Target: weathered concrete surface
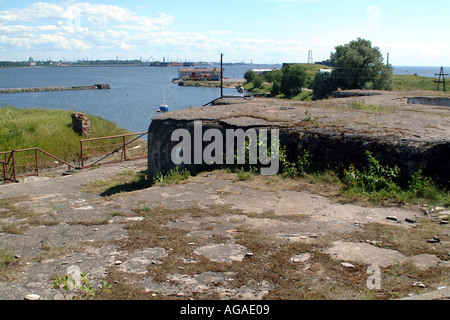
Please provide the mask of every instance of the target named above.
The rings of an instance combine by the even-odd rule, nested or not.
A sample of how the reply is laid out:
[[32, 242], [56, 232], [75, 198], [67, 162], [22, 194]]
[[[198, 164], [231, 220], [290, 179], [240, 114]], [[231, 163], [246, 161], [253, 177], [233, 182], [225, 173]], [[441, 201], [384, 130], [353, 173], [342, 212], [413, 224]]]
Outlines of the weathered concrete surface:
[[408, 103], [413, 104], [431, 105], [444, 106], [450, 106], [450, 98], [446, 97], [411, 97], [409, 98], [408, 99]]
[[[257, 99], [241, 101], [230, 101], [228, 105], [192, 108], [160, 115], [154, 118], [149, 129], [148, 167], [150, 175], [156, 175], [158, 170], [165, 172], [175, 167], [171, 159], [171, 152], [180, 141], [171, 141], [172, 132], [180, 128], [186, 128], [194, 138], [194, 121], [198, 120], [202, 122], [203, 132], [212, 128], [218, 129], [224, 133], [226, 129], [275, 128], [280, 129], [280, 142], [287, 147], [288, 154], [293, 162], [303, 149], [313, 155], [315, 161], [322, 163], [337, 163], [347, 166], [354, 163], [357, 168], [366, 163], [366, 150], [371, 151], [382, 164], [397, 165], [405, 175], [410, 175], [419, 169], [439, 182], [448, 185], [450, 180], [450, 167], [446, 164], [450, 156], [450, 109], [441, 106], [413, 105], [407, 103], [408, 96], [418, 96], [421, 92], [383, 92], [373, 91], [371, 95], [365, 96], [332, 99], [318, 102], [299, 102], [276, 99]], [[191, 172], [195, 172], [200, 166], [185, 165]], [[203, 148], [210, 143], [204, 141]]]
[[[53, 275], [65, 275], [70, 268], [76, 267], [87, 274], [89, 280], [95, 286], [103, 279], [118, 273], [120, 277], [112, 283], [113, 287], [123, 286], [121, 290], [140, 290], [153, 299], [186, 298], [196, 295], [221, 299], [262, 299], [280, 287], [274, 281], [278, 275], [269, 273], [267, 277], [236, 282], [240, 272], [256, 273], [258, 267], [283, 266], [298, 268], [298, 278], [312, 279], [309, 286], [320, 289], [322, 284], [340, 284], [338, 277], [349, 278], [348, 270], [339, 266], [342, 261], [368, 266], [374, 262], [385, 268], [397, 260], [410, 261], [426, 271], [448, 269], [448, 263], [432, 254], [407, 256], [393, 249], [383, 249], [367, 243], [353, 243], [346, 237], [372, 222], [413, 232], [415, 224], [405, 223], [404, 218], [417, 219], [425, 217], [420, 211], [396, 207], [371, 207], [337, 202], [334, 198], [318, 194], [297, 186], [293, 188], [273, 188], [260, 181], [238, 181], [234, 175], [219, 171], [201, 174], [179, 185], [158, 186], [106, 196], [84, 191], [83, 186], [105, 181], [127, 170], [138, 172], [146, 168], [145, 160], [81, 171], [71, 176], [48, 179], [35, 179], [27, 183], [0, 185], [0, 202], [9, 199], [14, 205], [0, 210], [0, 248], [15, 255], [12, 269], [0, 269], [0, 299], [22, 300], [28, 294], [37, 294], [42, 299], [64, 299], [62, 292], [52, 289]], [[176, 215], [163, 224], [155, 226], [158, 235], [141, 244], [130, 243], [133, 231], [141, 225], [158, 218], [159, 208], [175, 211]], [[245, 242], [250, 234], [242, 238], [246, 229], [269, 238], [271, 243], [254, 252]], [[361, 293], [367, 278], [365, 268], [360, 268], [363, 284], [354, 283], [346, 291], [334, 293], [333, 298], [346, 299]], [[438, 288], [450, 286], [449, 278], [431, 285], [416, 275], [414, 280], [424, 281], [428, 287], [419, 290], [431, 294]], [[275, 262], [269, 259], [273, 251], [286, 249], [296, 243], [299, 248]], [[233, 269], [234, 265], [251, 264], [252, 259], [264, 259], [264, 263], [253, 265], [252, 269]], [[448, 291], [440, 289], [435, 298], [448, 298]], [[162, 281], [149, 271], [167, 273]], [[332, 234], [336, 242], [319, 245]], [[443, 241], [429, 246], [448, 246], [448, 241]], [[386, 216], [397, 216], [398, 221], [386, 220]], [[188, 273], [192, 267], [200, 268], [198, 272]], [[208, 260], [212, 264], [210, 268], [202, 267]], [[329, 256], [331, 261], [323, 260], [323, 255]], [[416, 287], [410, 285], [411, 292], [416, 292]], [[179, 254], [185, 249], [186, 255]]]

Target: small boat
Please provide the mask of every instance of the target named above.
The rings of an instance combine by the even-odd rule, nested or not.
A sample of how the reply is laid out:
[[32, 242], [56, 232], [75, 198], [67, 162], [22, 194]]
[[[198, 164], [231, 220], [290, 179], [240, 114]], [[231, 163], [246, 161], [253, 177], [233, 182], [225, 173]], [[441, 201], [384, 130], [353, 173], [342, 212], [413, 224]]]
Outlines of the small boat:
[[161, 105], [160, 106], [158, 110], [158, 112], [167, 112], [169, 110], [168, 106], [165, 102]]
[[166, 105], [165, 90], [165, 86], [164, 86], [163, 103], [162, 103], [157, 111], [160, 112], [165, 112], [169, 111], [169, 108], [167, 104]]

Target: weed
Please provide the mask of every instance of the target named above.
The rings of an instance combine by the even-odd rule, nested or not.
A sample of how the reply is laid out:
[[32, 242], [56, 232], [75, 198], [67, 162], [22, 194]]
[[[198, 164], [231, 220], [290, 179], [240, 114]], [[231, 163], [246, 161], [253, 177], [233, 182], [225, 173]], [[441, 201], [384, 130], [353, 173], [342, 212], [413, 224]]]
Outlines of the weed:
[[393, 203], [420, 202], [435, 206], [450, 206], [450, 193], [447, 191], [436, 186], [430, 178], [424, 177], [421, 170], [417, 171], [405, 182], [400, 169], [396, 166], [393, 167], [381, 165], [379, 161], [368, 151], [366, 152], [367, 162], [367, 166], [359, 171], [354, 165], [350, 165], [348, 168], [344, 169], [339, 166], [329, 167], [326, 171], [324, 166], [316, 162], [308, 151], [304, 151], [302, 155], [298, 157], [295, 162], [291, 162], [288, 158], [285, 147], [280, 147], [280, 164], [282, 177], [292, 179], [302, 177], [307, 177], [313, 181], [321, 181], [325, 183], [330, 183], [338, 186], [340, 190], [340, 194], [348, 200], [356, 200], [362, 198], [366, 198], [375, 203], [382, 203], [386, 201]]
[[7, 266], [14, 261], [14, 253], [9, 250], [4, 249], [0, 249], [0, 268], [6, 267]]
[[257, 175], [257, 170], [256, 168], [252, 166], [249, 170], [245, 170], [245, 168], [240, 168], [236, 169], [236, 172], [239, 180], [242, 181], [246, 180], [250, 180], [254, 179], [255, 175]]
[[158, 184], [162, 185], [169, 184], [177, 184], [184, 180], [187, 180], [190, 176], [190, 171], [186, 169], [185, 169], [181, 171], [180, 172], [178, 167], [174, 168], [176, 169], [171, 169], [167, 174], [163, 175], [159, 170], [157, 174], [153, 179], [153, 183], [151, 184]]
[[102, 280], [102, 285], [99, 286], [99, 289], [95, 289], [90, 283], [89, 280], [83, 271], [80, 275], [80, 281], [78, 282], [71, 276], [67, 275], [59, 276], [54, 274], [53, 288], [60, 291], [63, 295], [65, 300], [67, 300], [67, 295], [71, 290], [74, 294], [71, 300], [75, 300], [93, 298], [97, 297], [100, 293], [105, 292], [111, 292], [112, 285], [108, 284], [106, 281]]
[[305, 116], [304, 120], [310, 122], [314, 121], [313, 120], [311, 113], [307, 110], [305, 112]]
[[314, 171], [312, 157], [308, 151], [304, 151], [302, 155], [298, 156], [296, 162], [289, 162], [287, 157], [286, 148], [285, 146], [281, 146], [279, 155], [281, 170], [281, 175], [285, 178], [291, 178], [302, 177], [309, 173], [315, 172]]
[[376, 192], [382, 190], [395, 191], [399, 188], [395, 182], [399, 177], [401, 170], [397, 167], [391, 168], [388, 166], [382, 166], [376, 158], [368, 151], [365, 152], [369, 163], [368, 168], [362, 172], [357, 170], [352, 164], [349, 169], [344, 171], [344, 181], [348, 188], [359, 188], [364, 192]]

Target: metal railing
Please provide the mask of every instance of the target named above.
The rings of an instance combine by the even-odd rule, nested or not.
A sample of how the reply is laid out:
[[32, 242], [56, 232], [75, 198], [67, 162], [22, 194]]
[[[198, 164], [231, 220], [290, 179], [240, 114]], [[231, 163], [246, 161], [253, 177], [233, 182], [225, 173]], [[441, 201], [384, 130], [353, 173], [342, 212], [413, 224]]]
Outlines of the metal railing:
[[68, 166], [68, 171], [75, 168], [75, 166], [48, 153], [38, 148], [30, 148], [26, 149], [22, 149], [3, 152], [0, 152], [0, 157], [5, 160], [0, 160], [1, 170], [3, 177], [3, 181], [9, 181], [18, 182], [18, 176], [38, 176], [45, 171], [44, 170], [56, 173], [56, 170], [66, 165]]
[[9, 182], [7, 181], [18, 182], [19, 177], [47, 175], [54, 174], [60, 175], [62, 167], [68, 166], [68, 171], [87, 168], [97, 164], [109, 164], [124, 161], [141, 159], [146, 157], [146, 149], [143, 143], [137, 141], [149, 132], [141, 132], [128, 134], [80, 140], [80, 161], [76, 161], [77, 164], [71, 164], [39, 148], [31, 148], [0, 152], [0, 181]]
[[[108, 162], [104, 162], [101, 164], [106, 164], [115, 163], [128, 160], [146, 158], [146, 151], [138, 141], [144, 135], [148, 134], [148, 132], [141, 132], [139, 133], [135, 133], [111, 136], [87, 139], [80, 140], [81, 158], [81, 168], [89, 167], [99, 163], [107, 158], [109, 158]], [[92, 160], [92, 163], [87, 164], [88, 159]], [[127, 137], [132, 140], [127, 141]], [[108, 141], [106, 145], [104, 141]], [[136, 137], [133, 139], [130, 137]]]

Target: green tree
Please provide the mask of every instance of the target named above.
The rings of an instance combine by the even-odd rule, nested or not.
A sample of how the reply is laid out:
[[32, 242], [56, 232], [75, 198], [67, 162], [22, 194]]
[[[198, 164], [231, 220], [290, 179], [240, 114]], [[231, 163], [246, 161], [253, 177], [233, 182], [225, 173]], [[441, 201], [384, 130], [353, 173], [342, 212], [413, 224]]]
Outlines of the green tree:
[[274, 96], [276, 96], [280, 94], [280, 83], [276, 81], [275, 82], [274, 81], [272, 85], [271, 94]]
[[318, 72], [315, 76], [313, 82], [313, 91], [314, 97], [313, 95], [314, 100], [320, 100], [326, 98], [330, 97], [329, 96], [336, 88], [333, 78], [331, 73], [325, 72]]
[[386, 65], [383, 61], [383, 57], [378, 47], [372, 47], [371, 41], [359, 38], [347, 44], [335, 47], [335, 53], [331, 53], [331, 60], [333, 68], [332, 75], [337, 86], [343, 90], [368, 88], [378, 90], [393, 90], [393, 84], [392, 80], [393, 74], [393, 69], [391, 65]]
[[255, 79], [256, 75], [254, 71], [252, 70], [247, 70], [249, 71], [245, 72], [244, 77], [247, 81], [247, 82], [251, 82]]
[[260, 88], [264, 82], [265, 80], [264, 76], [260, 75], [259, 75], [255, 77], [252, 82], [253, 82], [254, 88]]
[[280, 91], [287, 97], [292, 97], [297, 95], [302, 92], [302, 87], [303, 89], [307, 76], [307, 74], [304, 69], [301, 65], [296, 64], [294, 65], [288, 65], [283, 68], [283, 75], [281, 81], [280, 87]]

